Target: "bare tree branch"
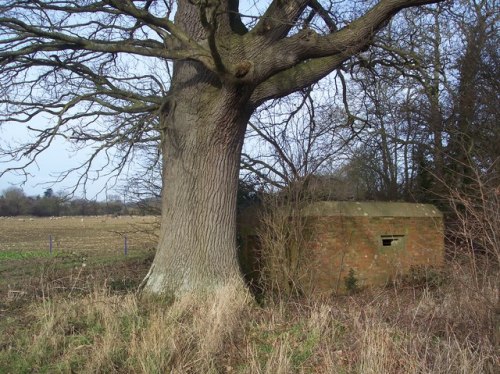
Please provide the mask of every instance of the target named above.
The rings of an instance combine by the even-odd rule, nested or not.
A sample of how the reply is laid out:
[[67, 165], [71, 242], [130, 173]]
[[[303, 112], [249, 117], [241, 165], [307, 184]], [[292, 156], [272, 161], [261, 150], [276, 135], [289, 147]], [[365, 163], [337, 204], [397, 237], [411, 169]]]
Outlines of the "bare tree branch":
[[[291, 82], [297, 79], [296, 67], [312, 61], [317, 61], [307, 68], [310, 77], [316, 78], [326, 75], [328, 68], [332, 71], [342, 62], [349, 57], [361, 51], [371, 44], [373, 36], [381, 28], [400, 10], [408, 7], [436, 2], [440, 0], [415, 0], [411, 1], [395, 0], [382, 0], [360, 17], [345, 27], [328, 35], [322, 36], [309, 28], [304, 29], [291, 36], [281, 39], [259, 53], [260, 64], [255, 64], [254, 75], [261, 84], [267, 80], [282, 80]], [[287, 93], [295, 85], [288, 83], [283, 89]], [[291, 77], [287, 80], [286, 71], [290, 72]], [[276, 74], [280, 74], [278, 79], [273, 79]], [[300, 81], [295, 87], [303, 86]], [[258, 102], [261, 95], [257, 95], [256, 102]], [[309, 85], [314, 82], [310, 82], [303, 85]], [[298, 69], [304, 70], [302, 66]], [[324, 57], [331, 57], [325, 60]]]
[[260, 19], [256, 26], [252, 29], [251, 34], [264, 35], [267, 42], [270, 43], [284, 38], [295, 25], [296, 21], [303, 11], [309, 2], [309, 0], [290, 0], [285, 3], [280, 0], [274, 0]]

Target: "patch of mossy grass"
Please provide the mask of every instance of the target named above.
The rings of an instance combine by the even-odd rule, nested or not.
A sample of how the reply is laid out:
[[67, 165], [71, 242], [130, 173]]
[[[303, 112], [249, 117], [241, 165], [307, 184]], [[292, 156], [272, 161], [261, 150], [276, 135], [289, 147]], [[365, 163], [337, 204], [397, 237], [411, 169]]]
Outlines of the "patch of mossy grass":
[[344, 282], [346, 290], [350, 295], [354, 294], [360, 291], [359, 285], [359, 281], [355, 274], [354, 268], [350, 268], [348, 275], [344, 278]]

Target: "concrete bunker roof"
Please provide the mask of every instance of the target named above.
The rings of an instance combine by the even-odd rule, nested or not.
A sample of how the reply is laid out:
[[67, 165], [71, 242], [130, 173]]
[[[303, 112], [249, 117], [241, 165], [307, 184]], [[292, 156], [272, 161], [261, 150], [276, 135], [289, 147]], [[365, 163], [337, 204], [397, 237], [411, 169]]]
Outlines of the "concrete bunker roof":
[[328, 201], [312, 203], [303, 209], [303, 216], [353, 216], [376, 217], [442, 217], [442, 214], [434, 205], [428, 204], [393, 202], [349, 202]]

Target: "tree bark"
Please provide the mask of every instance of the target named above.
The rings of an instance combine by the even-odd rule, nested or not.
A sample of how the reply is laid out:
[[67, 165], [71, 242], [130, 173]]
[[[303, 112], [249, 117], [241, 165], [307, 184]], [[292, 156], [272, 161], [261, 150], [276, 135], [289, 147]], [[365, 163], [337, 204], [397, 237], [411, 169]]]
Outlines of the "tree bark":
[[[162, 212], [159, 242], [155, 258], [145, 281], [145, 291], [150, 293], [179, 295], [192, 291], [206, 290], [224, 283], [234, 278], [241, 279], [236, 250], [236, 204], [240, 157], [246, 126], [252, 111], [248, 104], [251, 91], [248, 87], [224, 81], [200, 62], [191, 60], [175, 61], [170, 92], [160, 114], [162, 141], [163, 171]], [[188, 2], [179, 2], [175, 23], [196, 41], [210, 39], [209, 30], [201, 24], [199, 9]], [[222, 20], [218, 25], [224, 29]]]
[[159, 243], [156, 256], [146, 279], [145, 291], [156, 294], [168, 293], [176, 295], [217, 286], [233, 278], [240, 279], [236, 248], [236, 203], [240, 156], [246, 127], [251, 111], [246, 105], [249, 97], [238, 87], [214, 87], [211, 81], [197, 77], [203, 82], [192, 85], [185, 84], [192, 68], [200, 68], [192, 63], [181, 63], [189, 66], [180, 67], [175, 80], [175, 95], [162, 115], [162, 150], [164, 162], [162, 203], [162, 217]]

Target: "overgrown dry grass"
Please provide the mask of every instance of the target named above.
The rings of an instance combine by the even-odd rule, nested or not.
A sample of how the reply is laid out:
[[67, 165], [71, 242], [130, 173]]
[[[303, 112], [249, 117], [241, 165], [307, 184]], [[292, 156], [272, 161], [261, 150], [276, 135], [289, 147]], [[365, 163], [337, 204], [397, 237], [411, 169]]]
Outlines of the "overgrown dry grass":
[[308, 240], [313, 235], [311, 228], [307, 226], [305, 217], [299, 214], [305, 203], [300, 201], [288, 201], [279, 196], [271, 195], [267, 197], [259, 216], [259, 224], [256, 231], [259, 242], [259, 258], [260, 268], [258, 274], [257, 284], [261, 291], [287, 297], [304, 293], [312, 288], [310, 282], [312, 269]]
[[[499, 373], [500, 318], [498, 242], [491, 240], [481, 246], [488, 249], [477, 253], [473, 247], [449, 248], [459, 254], [451, 258], [443, 270], [418, 271], [386, 288], [368, 289], [350, 296], [320, 299], [312, 297], [297, 299], [294, 292], [271, 297], [257, 304], [244, 287], [229, 284], [209, 294], [188, 295], [176, 300], [149, 298], [135, 292], [135, 287], [147, 270], [148, 258], [140, 257], [106, 263], [94, 262], [83, 268], [82, 259], [5, 259], [1, 261], [19, 261], [17, 272], [29, 261], [32, 270], [41, 264], [38, 274], [30, 273], [28, 283], [19, 283], [19, 293], [8, 291], [0, 301], [0, 373], [270, 373], [395, 373]], [[454, 232], [457, 245], [477, 243]], [[132, 282], [121, 282], [117, 279], [106, 278], [106, 274], [122, 277]], [[9, 274], [14, 272], [1, 265], [0, 273]], [[476, 220], [478, 224], [488, 220]]]
[[52, 297], [40, 297], [20, 306], [14, 300], [4, 305], [6, 309], [17, 307], [18, 313], [12, 313], [1, 322], [0, 359], [0, 373], [44, 372], [121, 373], [421, 373], [495, 373], [499, 370], [498, 345], [499, 341], [498, 272], [470, 268], [470, 262], [454, 262], [443, 272], [423, 275], [420, 279], [407, 279], [390, 288], [368, 290], [352, 296], [320, 300], [316, 299], [277, 301], [258, 306], [241, 286], [230, 285], [206, 295], [188, 295], [175, 301], [147, 298], [133, 292], [117, 294], [102, 284], [84, 296], [46, 291]]

